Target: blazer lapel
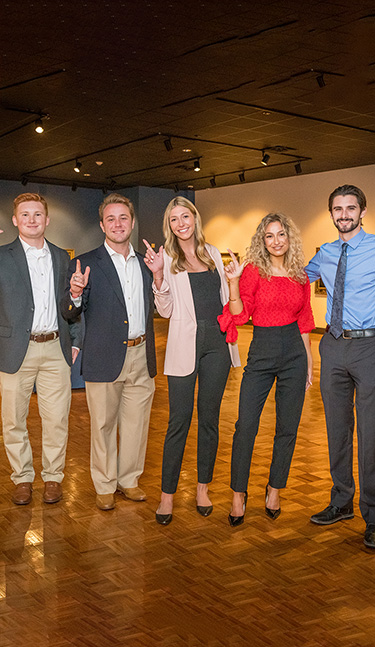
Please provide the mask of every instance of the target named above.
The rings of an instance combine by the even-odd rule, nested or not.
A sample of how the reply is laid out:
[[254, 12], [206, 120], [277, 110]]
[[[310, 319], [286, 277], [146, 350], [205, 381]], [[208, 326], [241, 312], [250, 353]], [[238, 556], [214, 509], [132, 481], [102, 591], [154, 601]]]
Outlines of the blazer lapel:
[[17, 270], [31, 295], [33, 299], [33, 295], [30, 276], [25, 253], [19, 238], [16, 238], [8, 249], [12, 257]]
[[126, 308], [125, 302], [120, 281], [115, 267], [107, 251], [103, 245], [97, 249], [97, 253], [98, 263], [101, 269], [106, 276], [111, 286], [122, 305]]
[[143, 292], [144, 300], [145, 318], [146, 326], [148, 321], [149, 311], [149, 297], [151, 286], [152, 281], [147, 268], [143, 260], [143, 256], [136, 251], [136, 256], [138, 260], [141, 270], [143, 281]]
[[58, 302], [59, 288], [60, 264], [60, 258], [55, 249], [53, 245], [47, 241], [48, 247], [50, 251], [52, 260], [53, 271], [54, 279], [54, 284], [55, 296], [56, 302]]

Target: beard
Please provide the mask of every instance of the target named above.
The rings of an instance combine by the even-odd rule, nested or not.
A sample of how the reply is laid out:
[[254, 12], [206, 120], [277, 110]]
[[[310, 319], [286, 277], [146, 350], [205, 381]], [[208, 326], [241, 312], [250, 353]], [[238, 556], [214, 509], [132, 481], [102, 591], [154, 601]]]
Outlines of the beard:
[[348, 233], [358, 228], [359, 225], [361, 225], [361, 216], [357, 217], [359, 218], [354, 219], [350, 218], [345, 219], [340, 219], [334, 222], [335, 227], [337, 228], [340, 233]]

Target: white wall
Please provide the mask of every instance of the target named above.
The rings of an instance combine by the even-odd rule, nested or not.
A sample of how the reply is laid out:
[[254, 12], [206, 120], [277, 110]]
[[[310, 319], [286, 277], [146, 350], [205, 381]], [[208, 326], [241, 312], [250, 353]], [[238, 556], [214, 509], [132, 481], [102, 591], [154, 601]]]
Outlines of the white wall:
[[[316, 248], [325, 242], [334, 240], [338, 236], [330, 218], [327, 205], [329, 194], [338, 186], [345, 184], [353, 184], [360, 187], [367, 196], [368, 212], [364, 221], [364, 229], [370, 233], [375, 233], [375, 165], [260, 182], [223, 188], [207, 189], [196, 193], [196, 205], [202, 216], [206, 240], [216, 246], [222, 252], [229, 248], [243, 255], [259, 222], [263, 216], [272, 211], [280, 211], [292, 218], [299, 228], [303, 239], [306, 262], [314, 255]], [[312, 286], [312, 304], [317, 327], [325, 327], [326, 298], [315, 294]]]

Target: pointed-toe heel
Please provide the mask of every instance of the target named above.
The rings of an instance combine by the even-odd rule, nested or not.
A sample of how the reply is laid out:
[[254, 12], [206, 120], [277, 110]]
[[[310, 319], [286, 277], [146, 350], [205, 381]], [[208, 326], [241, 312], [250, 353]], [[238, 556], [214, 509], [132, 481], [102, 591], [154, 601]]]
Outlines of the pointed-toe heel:
[[266, 487], [265, 500], [265, 510], [266, 514], [270, 519], [275, 520], [280, 516], [281, 512], [281, 508], [275, 509], [271, 509], [267, 507], [268, 497], [268, 483]]
[[173, 516], [172, 513], [166, 514], [160, 514], [156, 512], [155, 514], [155, 518], [157, 522], [158, 523], [165, 526], [170, 524], [172, 520]]
[[204, 517], [207, 517], [212, 513], [213, 509], [213, 505], [205, 506], [196, 505], [196, 509], [199, 514]]
[[237, 527], [242, 524], [243, 524], [247, 502], [248, 495], [247, 490], [244, 494], [243, 512], [244, 514], [240, 516], [234, 516], [229, 513], [228, 517], [228, 521], [231, 527]]

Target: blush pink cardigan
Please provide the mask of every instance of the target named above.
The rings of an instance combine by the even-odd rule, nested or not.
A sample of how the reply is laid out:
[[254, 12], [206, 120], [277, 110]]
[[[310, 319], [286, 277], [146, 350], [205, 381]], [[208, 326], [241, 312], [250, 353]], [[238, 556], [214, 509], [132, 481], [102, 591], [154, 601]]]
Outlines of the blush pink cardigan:
[[[191, 374], [194, 370], [196, 358], [196, 333], [197, 325], [193, 297], [187, 271], [171, 274], [171, 259], [164, 250], [164, 278], [159, 291], [153, 283], [156, 308], [161, 316], [170, 319], [164, 366], [164, 374], [172, 376], [183, 376]], [[220, 252], [216, 247], [206, 244], [205, 248], [214, 261], [221, 280], [220, 296], [223, 306], [228, 302], [229, 292]], [[233, 366], [241, 366], [237, 344], [229, 342], [228, 346]]]

